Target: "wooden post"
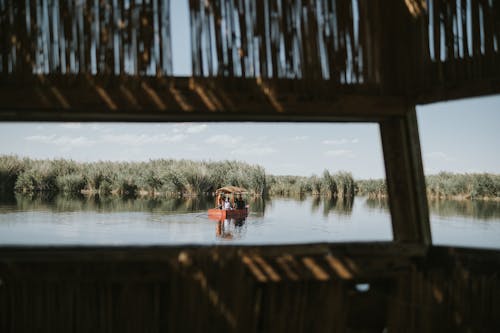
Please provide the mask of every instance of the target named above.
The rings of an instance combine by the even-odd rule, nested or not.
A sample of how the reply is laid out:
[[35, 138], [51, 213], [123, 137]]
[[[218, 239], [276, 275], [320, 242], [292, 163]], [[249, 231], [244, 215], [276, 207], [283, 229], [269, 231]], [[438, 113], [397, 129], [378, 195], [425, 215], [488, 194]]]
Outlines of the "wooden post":
[[417, 243], [427, 246], [432, 244], [424, 175], [422, 163], [416, 114], [415, 108], [411, 106], [405, 116], [392, 116], [380, 122], [380, 127], [384, 156], [391, 214], [392, 219], [394, 242]]

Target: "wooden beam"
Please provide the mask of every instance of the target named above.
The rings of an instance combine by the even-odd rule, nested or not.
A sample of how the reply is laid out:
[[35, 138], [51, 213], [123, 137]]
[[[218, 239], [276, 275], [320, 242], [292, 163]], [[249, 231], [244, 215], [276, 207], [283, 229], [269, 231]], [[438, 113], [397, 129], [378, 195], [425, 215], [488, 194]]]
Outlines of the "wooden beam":
[[376, 87], [367, 85], [341, 86], [331, 82], [281, 79], [277, 80], [243, 79], [186, 78], [182, 77], [172, 78], [136, 77], [43, 76], [38, 80], [30, 80], [19, 82], [8, 80], [0, 81], [0, 121], [161, 121], [284, 121], [369, 121], [376, 122], [389, 116], [403, 115], [406, 100], [401, 97], [384, 97], [379, 95]]
[[432, 85], [416, 91], [415, 96], [410, 97], [415, 104], [427, 104], [460, 99], [480, 97], [484, 96], [500, 94], [500, 78], [496, 78], [492, 79], [466, 80], [459, 82], [451, 81], [447, 84], [445, 83], [437, 85]]
[[417, 121], [415, 108], [411, 106], [406, 115], [386, 119], [380, 123], [380, 128], [383, 148], [390, 207], [393, 229], [394, 241], [402, 243], [416, 243], [427, 246], [432, 244], [426, 193], [425, 181], [422, 163]]

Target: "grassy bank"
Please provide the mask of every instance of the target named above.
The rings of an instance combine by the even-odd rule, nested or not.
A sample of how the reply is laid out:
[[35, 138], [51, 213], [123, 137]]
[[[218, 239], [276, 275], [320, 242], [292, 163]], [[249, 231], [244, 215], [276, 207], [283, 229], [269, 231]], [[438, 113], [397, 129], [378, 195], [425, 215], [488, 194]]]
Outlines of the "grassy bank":
[[346, 172], [340, 172], [332, 174], [327, 170], [325, 170], [322, 176], [301, 177], [299, 176], [278, 176], [268, 175], [266, 181], [268, 188], [268, 193], [271, 195], [285, 195], [287, 196], [301, 194], [309, 194], [343, 198], [344, 197], [353, 197], [355, 194], [355, 183], [351, 174]]
[[60, 193], [67, 194], [78, 194], [83, 192], [105, 196], [111, 194], [115, 194], [126, 197], [133, 197], [141, 194], [154, 196], [175, 194], [187, 196], [213, 192], [217, 188], [227, 185], [233, 185], [245, 187], [254, 195], [263, 195], [266, 186], [264, 169], [260, 166], [234, 161], [212, 162], [203, 161], [199, 162], [184, 160], [152, 160], [148, 162], [108, 162], [80, 163], [69, 160], [36, 160], [11, 156], [1, 156], [0, 161], [0, 189], [4, 194], [13, 192], [31, 194], [39, 193], [54, 194]]
[[228, 185], [242, 186], [248, 189], [252, 195], [262, 196], [266, 193], [273, 195], [317, 194], [335, 198], [352, 197], [355, 193], [355, 184], [351, 173], [341, 172], [332, 175], [326, 169], [321, 177], [315, 176], [307, 177], [266, 175], [264, 169], [260, 166], [234, 161], [211, 162], [203, 161], [199, 162], [184, 160], [152, 160], [148, 162], [106, 162], [80, 163], [70, 160], [37, 160], [12, 156], [0, 156], [0, 189], [4, 194], [15, 193], [52, 195], [59, 194], [97, 194], [103, 197], [112, 194], [124, 197], [178, 195], [190, 196], [213, 192], [218, 188]]
[[[303, 177], [299, 176], [284, 176], [266, 175], [263, 167], [242, 162], [230, 161], [217, 162], [162, 159], [145, 162], [105, 162], [81, 163], [70, 160], [37, 160], [12, 156], [0, 156], [0, 193], [11, 195], [15, 193], [54, 195], [59, 194], [98, 194], [103, 197], [112, 194], [124, 197], [149, 196], [153, 197], [173, 195], [189, 196], [210, 193], [223, 186], [232, 185], [245, 187], [255, 196], [271, 195], [290, 196], [308, 194], [319, 195], [334, 198], [350, 198], [357, 194], [378, 198], [387, 197], [387, 186], [383, 179], [355, 181], [350, 173], [346, 172], [331, 173], [327, 170], [320, 176]], [[490, 174], [456, 174], [444, 172], [426, 177], [428, 198], [469, 199], [500, 199], [500, 175]]]
[[[500, 175], [496, 174], [482, 173], [459, 174], [444, 172], [438, 174], [426, 176], [426, 180], [427, 194], [430, 199], [473, 199], [500, 200]], [[385, 180], [362, 180], [357, 182], [358, 193], [372, 197], [385, 197], [387, 194], [387, 188]]]

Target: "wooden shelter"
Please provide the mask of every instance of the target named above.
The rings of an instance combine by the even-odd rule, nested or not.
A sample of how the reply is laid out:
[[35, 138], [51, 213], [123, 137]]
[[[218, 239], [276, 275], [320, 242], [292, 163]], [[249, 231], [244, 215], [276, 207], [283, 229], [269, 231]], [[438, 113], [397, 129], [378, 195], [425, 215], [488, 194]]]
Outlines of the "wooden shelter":
[[225, 186], [216, 190], [216, 194], [241, 194], [249, 192], [245, 189], [246, 188], [235, 186]]
[[190, 0], [193, 77], [173, 77], [169, 0], [60, 1], [56, 0], [24, 1], [0, 0], [0, 121], [181, 121], [374, 122], [380, 125], [392, 219], [394, 242], [376, 243], [240, 247], [0, 247], [0, 332], [247, 331], [251, 332], [302, 331], [378, 332], [383, 331], [497, 331], [500, 327], [500, 251], [432, 246], [415, 104], [500, 93], [500, 2], [495, 0]]

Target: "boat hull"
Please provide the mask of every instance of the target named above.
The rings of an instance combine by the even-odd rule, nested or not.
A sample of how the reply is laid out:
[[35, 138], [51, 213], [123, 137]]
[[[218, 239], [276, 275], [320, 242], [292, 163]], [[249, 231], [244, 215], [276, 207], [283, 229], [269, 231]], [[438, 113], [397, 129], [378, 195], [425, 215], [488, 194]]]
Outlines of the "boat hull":
[[240, 209], [233, 209], [229, 210], [221, 209], [213, 208], [215, 209], [209, 209], [208, 212], [208, 217], [211, 219], [217, 220], [221, 220], [233, 218], [244, 218], [248, 216], [248, 208]]

